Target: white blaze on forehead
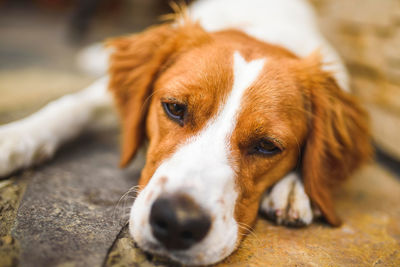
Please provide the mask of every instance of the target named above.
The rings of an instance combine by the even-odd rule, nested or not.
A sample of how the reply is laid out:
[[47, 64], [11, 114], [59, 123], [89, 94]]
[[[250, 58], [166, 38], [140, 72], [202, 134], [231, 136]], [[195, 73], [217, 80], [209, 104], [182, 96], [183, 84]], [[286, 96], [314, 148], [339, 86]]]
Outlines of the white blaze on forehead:
[[[220, 108], [217, 116], [211, 120], [199, 134], [191, 138], [159, 166], [149, 183], [135, 201], [131, 214], [131, 232], [136, 241], [143, 240], [154, 242], [154, 238], [151, 234], [149, 223], [147, 223], [145, 228], [137, 226], [133, 223], [148, 220], [151, 204], [145, 203], [150, 191], [154, 192], [150, 198], [152, 202], [162, 194], [184, 193], [190, 196], [214, 218], [213, 225], [205, 239], [183, 253], [194, 260], [197, 254], [206, 255], [207, 262], [186, 262], [190, 264], [209, 264], [229, 255], [235, 247], [238, 231], [238, 227], [234, 217], [235, 204], [238, 194], [235, 187], [235, 172], [229, 161], [230, 151], [229, 140], [235, 127], [243, 96], [246, 90], [258, 77], [264, 65], [265, 59], [260, 59], [247, 62], [238, 52], [233, 54], [233, 68], [234, 80], [233, 87], [226, 101]], [[166, 183], [160, 188], [160, 179], [167, 179]], [[174, 258], [179, 261], [179, 255], [168, 255]], [[210, 253], [210, 246], [214, 248]]]
[[233, 170], [229, 163], [229, 139], [236, 125], [237, 117], [240, 110], [242, 98], [246, 90], [256, 79], [259, 75], [264, 65], [265, 59], [260, 59], [246, 62], [239, 52], [235, 52], [233, 56], [233, 68], [234, 80], [233, 87], [226, 101], [219, 110], [216, 117], [210, 120], [206, 127], [197, 135], [191, 138], [173, 154], [171, 158], [165, 161], [157, 170], [154, 177], [158, 177], [158, 174], [171, 178], [170, 186], [175, 188], [169, 188], [173, 191], [174, 189], [178, 190], [184, 186], [191, 187], [198, 189], [208, 188], [212, 184], [213, 188], [220, 189], [219, 186], [223, 187], [228, 180], [233, 180]]
[[231, 132], [236, 124], [236, 120], [237, 114], [240, 108], [243, 95], [246, 90], [256, 79], [259, 75], [265, 63], [265, 59], [260, 59], [247, 62], [245, 60], [240, 54], [239, 52], [234, 52], [234, 81], [232, 90], [230, 95], [218, 119], [231, 124], [226, 129], [228, 133]]

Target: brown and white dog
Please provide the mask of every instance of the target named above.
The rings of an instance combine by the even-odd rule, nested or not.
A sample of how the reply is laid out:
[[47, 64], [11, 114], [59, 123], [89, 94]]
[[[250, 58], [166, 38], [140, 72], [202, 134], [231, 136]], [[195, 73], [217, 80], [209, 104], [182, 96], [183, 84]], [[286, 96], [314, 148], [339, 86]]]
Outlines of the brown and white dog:
[[0, 127], [0, 175], [4, 176], [18, 169], [30, 166], [51, 156], [61, 143], [77, 135], [95, 121], [97, 109], [111, 104], [108, 88], [121, 115], [123, 137], [121, 166], [127, 166], [147, 137], [148, 143], [146, 162], [140, 180], [141, 190], [131, 210], [130, 221], [130, 233], [142, 249], [164, 255], [184, 264], [210, 264], [222, 260], [237, 248], [248, 227], [254, 223], [259, 209], [273, 217], [277, 223], [291, 225], [310, 224], [314, 218], [312, 205], [319, 209], [330, 224], [339, 226], [340, 220], [335, 214], [331, 197], [332, 185], [346, 178], [369, 157], [371, 152], [366, 114], [349, 93], [346, 71], [338, 56], [318, 32], [310, 4], [303, 0], [200, 0], [188, 8], [185, 16], [178, 16], [174, 22], [153, 27], [139, 34], [118, 38], [108, 42], [111, 49], [109, 74], [82, 92], [61, 98], [26, 119]]

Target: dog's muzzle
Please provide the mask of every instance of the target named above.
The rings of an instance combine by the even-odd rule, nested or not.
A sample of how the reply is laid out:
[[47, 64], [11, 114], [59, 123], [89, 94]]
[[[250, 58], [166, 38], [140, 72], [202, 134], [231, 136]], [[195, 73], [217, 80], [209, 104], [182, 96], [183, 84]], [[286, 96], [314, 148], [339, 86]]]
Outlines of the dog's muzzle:
[[183, 194], [173, 195], [161, 196], [155, 200], [151, 207], [150, 216], [150, 223], [152, 232], [155, 238], [168, 250], [185, 250], [198, 243], [206, 236], [209, 231], [211, 224], [210, 216], [190, 197]]

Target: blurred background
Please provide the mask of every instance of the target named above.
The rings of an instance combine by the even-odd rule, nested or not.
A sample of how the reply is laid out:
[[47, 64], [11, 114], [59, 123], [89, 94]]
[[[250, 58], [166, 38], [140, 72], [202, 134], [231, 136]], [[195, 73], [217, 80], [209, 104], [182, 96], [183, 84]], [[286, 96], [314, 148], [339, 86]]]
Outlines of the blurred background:
[[[76, 63], [77, 53], [84, 47], [94, 42], [100, 42], [109, 37], [141, 31], [146, 27], [159, 21], [159, 16], [171, 11], [167, 0], [0, 0], [0, 123], [5, 123], [22, 117], [39, 108], [49, 101], [69, 92], [79, 90], [95, 78], [78, 69]], [[321, 30], [343, 57], [351, 74], [353, 91], [364, 103], [371, 115], [374, 141], [379, 150], [378, 154], [399, 171], [400, 149], [400, 0], [311, 0], [317, 11], [320, 22]]]
[[123, 34], [136, 32], [157, 22], [160, 15], [170, 11], [168, 1], [164, 0], [0, 0], [0, 123], [8, 122], [24, 116], [39, 108], [49, 101], [69, 92], [75, 91], [83, 88], [95, 78], [78, 69], [76, 60], [78, 52], [84, 47], [95, 42], [102, 42], [107, 38]]
[[[332, 229], [316, 224], [301, 230], [274, 227], [264, 220], [259, 220], [255, 229], [258, 235], [250, 235], [241, 250], [230, 259], [233, 264], [240, 262], [247, 267], [249, 259], [253, 262], [262, 261], [258, 266], [281, 265], [293, 265], [292, 258], [305, 265], [371, 265], [398, 265], [399, 233], [400, 122], [400, 0], [310, 0], [315, 7], [322, 32], [342, 56], [350, 72], [353, 92], [357, 95], [371, 115], [371, 125], [379, 164], [371, 164], [352, 179], [337, 202], [338, 209], [346, 222], [345, 227]], [[111, 132], [97, 133], [68, 144], [51, 162], [35, 169], [25, 171], [0, 182], [0, 266], [57, 266], [103, 266], [171, 266], [169, 262], [161, 265], [160, 260], [139, 251], [129, 236], [126, 226], [115, 223], [115, 208], [125, 208], [126, 199], [119, 205], [115, 204], [139, 176], [140, 168], [132, 165], [130, 170], [118, 171], [118, 135], [116, 127]], [[117, 35], [138, 32], [159, 21], [159, 16], [171, 11], [167, 0], [0, 0], [0, 125], [27, 116], [62, 95], [80, 90], [97, 78], [78, 68], [77, 55], [84, 47]], [[260, 245], [260, 240], [265, 232], [267, 244]], [[266, 265], [265, 260], [275, 261]]]
[[400, 173], [400, 69], [400, 1], [396, 0], [312, 0], [316, 8], [322, 32], [338, 51], [344, 60], [350, 73], [352, 89], [353, 93], [361, 100], [371, 115], [371, 124], [374, 140], [377, 150], [377, 159], [399, 175]]

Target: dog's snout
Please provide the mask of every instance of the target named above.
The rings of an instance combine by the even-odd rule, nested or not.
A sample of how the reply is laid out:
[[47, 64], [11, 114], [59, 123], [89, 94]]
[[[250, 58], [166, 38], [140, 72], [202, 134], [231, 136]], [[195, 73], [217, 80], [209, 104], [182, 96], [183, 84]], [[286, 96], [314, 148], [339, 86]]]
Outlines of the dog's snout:
[[196, 204], [193, 199], [186, 195], [173, 195], [175, 196], [160, 197], [153, 203], [150, 214], [150, 222], [153, 234], [160, 243], [168, 249], [183, 250], [189, 248], [203, 239], [209, 231], [211, 223], [210, 217], [203, 210], [203, 209]]

